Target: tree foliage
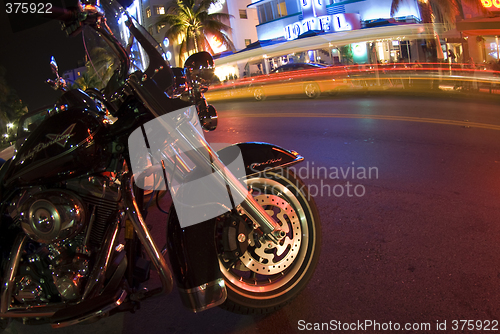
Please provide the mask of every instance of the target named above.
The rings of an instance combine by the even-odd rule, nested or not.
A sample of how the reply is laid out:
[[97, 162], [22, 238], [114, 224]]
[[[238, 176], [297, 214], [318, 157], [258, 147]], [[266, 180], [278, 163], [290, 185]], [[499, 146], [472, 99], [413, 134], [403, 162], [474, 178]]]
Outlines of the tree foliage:
[[230, 27], [222, 22], [229, 19], [231, 15], [223, 13], [215, 13], [209, 14], [208, 10], [211, 5], [217, 2], [217, 0], [176, 0], [174, 4], [168, 8], [167, 14], [160, 17], [157, 24], [165, 24], [169, 26], [165, 36], [174, 42], [180, 40], [179, 62], [182, 64], [186, 55], [202, 51], [206, 51], [214, 55], [214, 53], [208, 41], [212, 36], [229, 49], [234, 50], [234, 46], [227, 33], [231, 31]]
[[84, 90], [91, 88], [101, 89], [104, 88], [116, 69], [117, 63], [116, 59], [104, 48], [100, 47], [97, 47], [90, 51], [90, 59], [85, 63], [86, 70], [74, 83], [74, 87]]
[[0, 124], [1, 122], [4, 129], [7, 123], [14, 123], [24, 114], [28, 111], [27, 107], [21, 100], [15, 91], [7, 83], [5, 76], [6, 71], [4, 67], [0, 66]]
[[100, 89], [97, 87], [101, 87], [102, 85], [101, 81], [95, 76], [93, 76], [87, 72], [84, 72], [79, 78], [75, 80], [73, 87], [74, 88], [78, 88], [84, 91], [90, 88], [95, 88]]

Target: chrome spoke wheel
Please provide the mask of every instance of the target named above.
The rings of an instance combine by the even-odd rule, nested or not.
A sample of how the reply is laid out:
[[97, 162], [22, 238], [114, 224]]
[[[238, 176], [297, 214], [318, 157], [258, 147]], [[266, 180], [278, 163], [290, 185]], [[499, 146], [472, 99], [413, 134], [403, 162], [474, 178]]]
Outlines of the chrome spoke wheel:
[[[320, 231], [319, 220], [314, 203], [306, 192], [300, 191], [305, 188], [301, 181], [285, 169], [284, 175], [267, 172], [265, 176], [247, 179], [246, 183], [254, 198], [281, 227], [283, 234], [278, 242], [274, 242], [262, 237], [262, 233], [256, 224], [248, 239], [248, 248], [230, 268], [226, 268], [220, 260], [220, 267], [225, 279], [228, 290], [228, 300], [225, 307], [231, 310], [243, 310], [250, 313], [257, 313], [272, 311], [281, 307], [291, 301], [305, 285], [311, 276], [319, 256]], [[240, 208], [239, 213], [249, 221], [252, 219]]]
[[254, 89], [253, 95], [254, 95], [255, 100], [260, 101], [261, 101], [265, 100], [265, 96], [266, 97], [264, 93], [264, 89], [261, 87], [257, 87], [259, 88]]
[[258, 235], [255, 233], [250, 236], [250, 249], [246, 251], [241, 258], [242, 264], [249, 270], [257, 274], [270, 275], [281, 273], [283, 269], [287, 267], [287, 264], [291, 264], [297, 256], [299, 252], [301, 241], [300, 237], [302, 230], [300, 226], [300, 222], [293, 208], [280, 197], [273, 195], [260, 195], [255, 197], [257, 202], [266, 208], [266, 212], [280, 224], [285, 235], [277, 244], [270, 241], [263, 243], [256, 240]]
[[311, 82], [304, 84], [304, 92], [308, 98], [315, 98], [319, 96], [321, 92], [319, 87], [316, 83], [312, 82]]

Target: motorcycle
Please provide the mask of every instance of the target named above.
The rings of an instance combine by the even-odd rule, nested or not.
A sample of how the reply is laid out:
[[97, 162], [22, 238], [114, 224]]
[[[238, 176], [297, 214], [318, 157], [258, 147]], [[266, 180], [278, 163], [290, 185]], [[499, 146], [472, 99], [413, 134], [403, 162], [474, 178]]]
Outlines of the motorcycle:
[[[50, 84], [64, 92], [49, 114], [18, 149], [14, 157], [3, 163], [0, 169], [1, 213], [0, 230], [1, 278], [0, 313], [0, 331], [16, 318], [28, 324], [49, 323], [54, 327], [62, 327], [97, 319], [123, 311], [135, 311], [143, 300], [172, 291], [175, 282], [184, 305], [196, 313], [218, 305], [229, 311], [245, 314], [260, 314], [274, 311], [289, 303], [307, 284], [318, 262], [321, 240], [321, 226], [316, 206], [303, 183], [289, 167], [305, 159], [296, 152], [270, 144], [257, 142], [232, 144], [216, 152], [202, 134], [217, 127], [217, 112], [203, 97], [214, 71], [213, 58], [206, 52], [194, 54], [187, 59], [184, 68], [171, 68], [160, 46], [115, 0], [100, 4], [90, 1], [79, 3], [78, 8], [53, 10], [52, 17], [60, 20], [69, 35], [82, 34], [86, 49], [105, 49], [115, 60], [112, 74], [102, 90], [68, 89], [60, 76]], [[167, 244], [160, 249], [154, 240], [145, 221], [144, 191], [167, 191], [173, 202], [166, 223]], [[160, 279], [160, 287], [145, 287], [155, 271]], [[50, 63], [57, 74], [56, 61]]]

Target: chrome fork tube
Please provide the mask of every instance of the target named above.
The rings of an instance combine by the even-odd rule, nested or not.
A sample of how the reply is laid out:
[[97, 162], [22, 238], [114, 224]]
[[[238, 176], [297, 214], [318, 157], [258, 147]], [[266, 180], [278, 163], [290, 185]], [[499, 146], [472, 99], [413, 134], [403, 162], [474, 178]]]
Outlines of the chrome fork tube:
[[[242, 207], [260, 227], [263, 233], [273, 240], [277, 240], [275, 234], [280, 231], [280, 225], [275, 222], [264, 209], [263, 207], [259, 205], [248, 191], [245, 185], [235, 177], [233, 173], [225, 166], [216, 153], [205, 140], [191, 122], [182, 122], [176, 129], [182, 136], [185, 141], [190, 147], [182, 147], [187, 155], [192, 159], [196, 159], [201, 164], [212, 167], [215, 172], [219, 174], [232, 191], [237, 191], [240, 198], [244, 198], [244, 201], [240, 204]], [[207, 154], [200, 152], [200, 148], [203, 148]], [[198, 154], [190, 154], [187, 152], [195, 152]], [[177, 143], [183, 146], [182, 143]]]
[[132, 187], [133, 181], [133, 177], [129, 177], [123, 181], [125, 181], [122, 193], [126, 211], [134, 227], [136, 233], [148, 256], [152, 262], [160, 277], [162, 288], [159, 293], [171, 293], [173, 286], [173, 279], [172, 274], [161, 251], [156, 245], [148, 229], [145, 221], [141, 213], [134, 195]]
[[10, 302], [12, 297], [12, 293], [14, 286], [14, 281], [16, 273], [17, 273], [25, 245], [27, 240], [27, 236], [23, 234], [19, 234], [16, 239], [13, 246], [10, 254], [8, 266], [6, 269], [3, 279], [3, 283], [1, 291], [0, 308], [0, 314], [5, 314], [8, 310]]

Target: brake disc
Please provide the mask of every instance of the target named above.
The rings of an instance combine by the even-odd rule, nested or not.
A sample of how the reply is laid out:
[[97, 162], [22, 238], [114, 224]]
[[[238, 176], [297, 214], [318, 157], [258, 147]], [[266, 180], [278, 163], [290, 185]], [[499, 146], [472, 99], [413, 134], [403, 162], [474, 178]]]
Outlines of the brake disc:
[[271, 275], [279, 273], [291, 266], [297, 255], [300, 249], [302, 232], [299, 219], [291, 205], [278, 196], [266, 194], [255, 196], [255, 199], [275, 221], [280, 223], [282, 231], [287, 234], [276, 243], [269, 240], [263, 242], [254, 240], [254, 234], [250, 234], [250, 244], [246, 252], [240, 258], [241, 263], [250, 270], [256, 273], [264, 275]]

